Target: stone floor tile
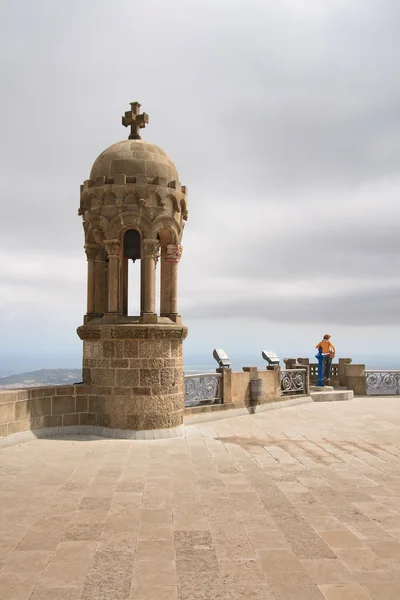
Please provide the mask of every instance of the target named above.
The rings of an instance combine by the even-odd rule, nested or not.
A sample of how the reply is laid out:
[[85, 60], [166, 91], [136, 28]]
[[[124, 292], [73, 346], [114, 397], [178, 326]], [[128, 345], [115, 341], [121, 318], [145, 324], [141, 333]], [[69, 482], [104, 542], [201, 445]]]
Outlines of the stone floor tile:
[[208, 570], [196, 570], [194, 571], [184, 572], [178, 573], [178, 594], [179, 600], [227, 600], [227, 594], [219, 574], [219, 570], [206, 571]]
[[276, 600], [276, 597], [273, 593], [269, 584], [259, 584], [252, 582], [233, 585], [231, 584], [225, 584], [225, 590], [229, 600]]
[[87, 562], [91, 563], [97, 546], [97, 541], [65, 541], [59, 543], [51, 559], [52, 562], [59, 562], [63, 563], [72, 562]]
[[319, 534], [322, 538], [330, 547], [335, 548], [350, 548], [361, 547], [364, 545], [359, 538], [349, 531], [320, 531]]
[[57, 588], [48, 588], [37, 586], [36, 587], [32, 595], [30, 596], [29, 600], [80, 600], [82, 592], [82, 588], [67, 587]]
[[70, 524], [63, 536], [62, 541], [97, 541], [100, 537], [102, 529], [102, 525], [88, 524]]
[[172, 540], [138, 540], [136, 548], [136, 560], [140, 561], [147, 560], [175, 560], [175, 552]]
[[377, 556], [383, 559], [395, 559], [400, 561], [400, 543], [394, 540], [390, 541], [375, 541], [374, 542], [368, 541], [368, 545], [373, 551]]
[[334, 584], [322, 585], [318, 586], [326, 600], [375, 600], [367, 592], [364, 588], [357, 583], [344, 583], [342, 584]]
[[17, 551], [24, 550], [28, 550], [51, 551], [55, 549], [61, 540], [63, 533], [57, 530], [51, 531], [49, 530], [45, 531], [39, 528], [32, 528], [21, 541], [17, 547]]
[[388, 565], [368, 548], [346, 548], [348, 549], [337, 548], [335, 551], [346, 567], [352, 571], [375, 571], [388, 570]]
[[212, 535], [208, 532], [202, 531], [175, 531], [174, 540], [175, 549], [177, 558], [185, 558], [187, 554], [195, 550], [212, 550], [214, 546]]
[[143, 561], [135, 560], [134, 565], [132, 582], [133, 586], [143, 587], [148, 586], [176, 586], [177, 582], [176, 577], [176, 566], [175, 561], [158, 559], [160, 560], [148, 561]]
[[303, 564], [311, 578], [315, 584], [324, 584], [345, 583], [354, 580], [354, 576], [350, 572], [339, 559], [302, 559], [301, 562]]
[[366, 522], [346, 523], [347, 528], [355, 535], [361, 540], [380, 541], [380, 540], [385, 541], [383, 540], [393, 541], [393, 534], [389, 532], [384, 529], [376, 522], [371, 520], [372, 521]]
[[374, 572], [357, 572], [357, 578], [360, 583], [375, 600], [399, 600], [400, 580], [400, 574], [396, 574], [390, 571], [376, 571]]
[[348, 531], [347, 526], [335, 517], [331, 516], [314, 516], [310, 515], [305, 517], [310, 524], [317, 532], [324, 531], [333, 531], [337, 530]]
[[255, 549], [259, 549], [288, 548], [289, 546], [288, 542], [281, 532], [273, 530], [249, 530], [247, 534], [251, 544]]
[[139, 520], [144, 523], [147, 522], [151, 523], [155, 523], [166, 524], [171, 523], [172, 519], [172, 509], [146, 509], [141, 509], [140, 514]]
[[273, 592], [278, 600], [322, 600], [322, 596], [307, 571], [293, 552], [289, 550], [259, 550], [260, 561], [267, 574]]
[[23, 550], [19, 551], [15, 550], [4, 564], [1, 571], [1, 574], [8, 573], [26, 573], [41, 574], [46, 567], [51, 557], [51, 552], [47, 551], [37, 551]]
[[0, 598], [3, 600], [27, 600], [30, 598], [36, 584], [37, 578], [37, 574], [22, 572], [17, 573], [0, 573]]
[[38, 580], [38, 585], [42, 587], [61, 587], [78, 587], [82, 586], [90, 566], [90, 563], [85, 561], [75, 562], [70, 561], [64, 562], [55, 562], [51, 561], [46, 568]]
[[131, 600], [178, 600], [178, 590], [176, 586], [150, 586], [142, 587], [134, 585], [131, 590]]
[[162, 523], [140, 522], [137, 537], [138, 540], [153, 540], [173, 539], [174, 531], [172, 523]]
[[132, 552], [136, 549], [137, 541], [137, 532], [128, 529], [124, 531], [121, 526], [121, 531], [103, 529], [96, 548], [100, 551], [128, 551]]

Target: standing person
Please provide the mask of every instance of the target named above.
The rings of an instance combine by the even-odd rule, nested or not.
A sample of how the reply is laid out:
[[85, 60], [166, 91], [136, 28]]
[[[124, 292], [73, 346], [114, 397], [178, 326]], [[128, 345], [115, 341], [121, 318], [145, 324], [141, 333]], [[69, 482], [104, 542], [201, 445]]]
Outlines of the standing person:
[[335, 352], [336, 350], [334, 345], [330, 341], [330, 334], [325, 334], [323, 338], [316, 346], [317, 350], [321, 347], [323, 358], [323, 375], [324, 381], [330, 381], [330, 373], [332, 360], [335, 356]]

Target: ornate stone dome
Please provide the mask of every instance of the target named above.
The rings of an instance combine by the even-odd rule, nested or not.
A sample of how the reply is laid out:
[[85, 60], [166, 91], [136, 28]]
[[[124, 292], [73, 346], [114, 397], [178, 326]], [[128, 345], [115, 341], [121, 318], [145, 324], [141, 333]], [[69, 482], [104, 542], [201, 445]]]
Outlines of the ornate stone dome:
[[146, 141], [139, 139], [127, 139], [114, 144], [102, 152], [95, 161], [91, 170], [90, 179], [94, 180], [98, 177], [114, 177], [115, 175], [122, 174], [135, 177], [139, 175], [144, 175], [153, 178], [160, 177], [168, 180], [168, 182], [179, 181], [179, 177], [175, 166], [166, 153], [159, 147]]

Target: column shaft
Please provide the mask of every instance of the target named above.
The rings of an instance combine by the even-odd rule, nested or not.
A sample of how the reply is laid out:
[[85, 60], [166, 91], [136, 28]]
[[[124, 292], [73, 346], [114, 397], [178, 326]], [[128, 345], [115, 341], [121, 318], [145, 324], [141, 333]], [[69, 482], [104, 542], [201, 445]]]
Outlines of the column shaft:
[[143, 301], [142, 308], [142, 313], [155, 313], [155, 293], [156, 283], [155, 278], [156, 270], [155, 270], [158, 253], [159, 244], [158, 240], [153, 240], [149, 239], [147, 240], [143, 240], [142, 265], [142, 292], [143, 296], [141, 296]]
[[94, 268], [95, 272], [95, 282], [94, 305], [94, 312], [101, 314], [106, 312], [105, 292], [106, 288], [106, 273], [104, 256], [103, 256], [95, 260], [95, 264]]
[[87, 264], [88, 268], [87, 275], [87, 313], [90, 314], [95, 312], [95, 289], [94, 285], [95, 279], [95, 262], [94, 258], [88, 258]]
[[166, 247], [161, 247], [161, 263], [160, 286], [160, 316], [167, 316], [170, 312], [169, 300], [170, 292], [170, 264], [166, 260], [167, 252]]

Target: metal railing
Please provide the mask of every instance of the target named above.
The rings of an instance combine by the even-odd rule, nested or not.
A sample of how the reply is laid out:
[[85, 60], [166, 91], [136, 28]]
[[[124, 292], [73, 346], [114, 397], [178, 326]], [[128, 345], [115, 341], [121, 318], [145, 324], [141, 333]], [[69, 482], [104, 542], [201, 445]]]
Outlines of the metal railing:
[[302, 394], [307, 394], [306, 383], [306, 369], [288, 369], [281, 371], [281, 395]]
[[216, 404], [221, 403], [221, 387], [222, 373], [201, 373], [203, 374], [184, 375], [184, 403], [185, 407], [189, 407], [207, 404]]
[[400, 370], [365, 370], [366, 384], [366, 391], [367, 395], [400, 395]]

